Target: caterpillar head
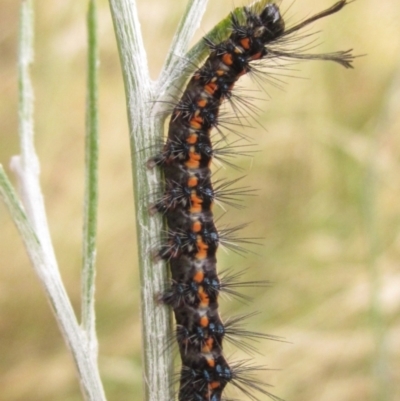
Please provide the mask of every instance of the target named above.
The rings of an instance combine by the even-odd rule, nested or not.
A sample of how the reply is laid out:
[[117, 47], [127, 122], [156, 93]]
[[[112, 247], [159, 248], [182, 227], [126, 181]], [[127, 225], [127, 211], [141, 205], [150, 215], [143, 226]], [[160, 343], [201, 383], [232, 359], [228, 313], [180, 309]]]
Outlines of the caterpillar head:
[[265, 43], [273, 40], [280, 36], [284, 32], [285, 28], [285, 24], [280, 12], [279, 7], [275, 4], [268, 4], [263, 10], [260, 15], [262, 26], [259, 33], [261, 40]]

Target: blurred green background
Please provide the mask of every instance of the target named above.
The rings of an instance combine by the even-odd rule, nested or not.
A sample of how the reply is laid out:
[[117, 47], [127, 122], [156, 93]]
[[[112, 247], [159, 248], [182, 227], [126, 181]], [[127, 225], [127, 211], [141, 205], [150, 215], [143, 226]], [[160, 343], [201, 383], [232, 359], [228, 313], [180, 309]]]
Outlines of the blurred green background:
[[[251, 223], [242, 236], [261, 237], [262, 246], [243, 257], [219, 251], [219, 269], [230, 267], [236, 271], [250, 267], [247, 279], [272, 280], [272, 288], [249, 290], [255, 301], [250, 305], [223, 300], [224, 316], [260, 311], [245, 327], [284, 337], [291, 343], [261, 342], [254, 362], [272, 369], [260, 378], [276, 387], [271, 391], [288, 401], [392, 401], [400, 399], [400, 70], [400, 3], [395, 0], [376, 1], [364, 0], [353, 3], [338, 14], [315, 24], [313, 31], [320, 30], [318, 52], [355, 48], [356, 54], [367, 54], [355, 61], [355, 70], [346, 70], [330, 63], [310, 62], [297, 64], [287, 75], [301, 78], [285, 77], [282, 91], [264, 82], [265, 93], [250, 91], [251, 80], [242, 80], [238, 94], [266, 99], [256, 103], [261, 110], [257, 119], [264, 128], [242, 129], [255, 140], [257, 153], [251, 159], [238, 157], [235, 162], [245, 169], [246, 183], [258, 189], [258, 196], [247, 198], [245, 212], [229, 211], [220, 222]], [[138, 271], [136, 267], [136, 240], [124, 92], [108, 2], [99, 1], [100, 79], [100, 191], [97, 288], [97, 316], [101, 371], [109, 400], [141, 399], [142, 390]], [[35, 94], [36, 146], [41, 162], [41, 177], [50, 226], [63, 279], [78, 315], [80, 285], [86, 59], [86, 1], [35, 2], [35, 62], [32, 72]], [[0, 203], [0, 401], [77, 401], [82, 399], [72, 362], [18, 234], [4, 206]], [[8, 169], [10, 157], [18, 153], [16, 68], [19, 1], [1, 0], [0, 11], [0, 162]], [[156, 78], [186, 0], [140, 0], [139, 8], [152, 76]], [[197, 40], [232, 9], [233, 1], [211, 1], [196, 38]], [[286, 14], [291, 22], [331, 5], [334, 0], [296, 0]], [[227, 354], [238, 360], [247, 356], [227, 345]], [[218, 171], [218, 178], [238, 175], [229, 168]], [[230, 398], [247, 399], [232, 390]], [[283, 0], [283, 11], [293, 3]]]

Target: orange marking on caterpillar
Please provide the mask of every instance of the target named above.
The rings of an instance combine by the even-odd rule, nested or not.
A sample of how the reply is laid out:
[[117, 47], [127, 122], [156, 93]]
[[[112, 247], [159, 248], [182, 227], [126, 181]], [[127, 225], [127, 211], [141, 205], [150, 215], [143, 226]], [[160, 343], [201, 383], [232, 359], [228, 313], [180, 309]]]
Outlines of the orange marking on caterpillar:
[[209, 323], [209, 320], [207, 316], [202, 316], [200, 319], [200, 326], [204, 328], [208, 327]]
[[195, 148], [192, 146], [189, 151], [189, 160], [184, 164], [189, 168], [198, 168], [200, 163], [199, 163], [201, 159], [201, 155], [195, 152]]
[[194, 276], [193, 279], [196, 283], [201, 283], [204, 279], [204, 272], [202, 271], [197, 271]]
[[191, 134], [187, 137], [186, 141], [187, 143], [193, 145], [191, 144], [196, 144], [198, 139], [198, 135], [196, 134]]
[[208, 366], [213, 368], [214, 366], [215, 368], [215, 360], [212, 358], [206, 358], [206, 359]]
[[209, 102], [205, 99], [200, 99], [197, 103], [198, 107], [202, 108], [206, 107], [206, 106], [208, 103]]
[[185, 164], [186, 167], [190, 169], [195, 169], [199, 168], [200, 163], [198, 162], [200, 161], [193, 160], [191, 157]]
[[250, 39], [248, 38], [243, 38], [240, 42], [241, 46], [245, 49], [246, 49], [246, 50], [250, 48]]
[[209, 385], [209, 389], [213, 390], [220, 387], [221, 383], [220, 385], [220, 382], [214, 381], [215, 382], [211, 382]]
[[189, 155], [190, 159], [194, 160], [195, 161], [200, 161], [201, 159], [201, 155], [195, 152], [195, 148], [194, 147], [190, 149], [190, 151]]
[[195, 120], [197, 119], [192, 119], [190, 122], [190, 126], [195, 129], [201, 129], [202, 127], [202, 125], [198, 123], [199, 122]]
[[198, 220], [194, 222], [192, 226], [192, 231], [196, 233], [200, 232], [202, 228], [202, 223]]
[[200, 304], [202, 308], [208, 307], [209, 305], [209, 297], [207, 293], [205, 292], [203, 287], [201, 285], [198, 290], [198, 295], [200, 299]]
[[190, 212], [193, 213], [200, 213], [202, 210], [202, 206], [203, 200], [200, 198], [194, 193], [192, 193], [191, 196], [191, 205]]
[[193, 151], [190, 151], [189, 154], [189, 160], [184, 164], [189, 168], [198, 168], [200, 164], [201, 156]]
[[198, 251], [195, 256], [197, 260], [198, 259], [205, 259], [207, 256], [208, 245], [204, 243], [201, 237], [202, 236], [198, 236], [196, 243]]
[[200, 206], [203, 202], [203, 200], [197, 196], [195, 192], [193, 191], [191, 194], [191, 202], [194, 204], [200, 204]]
[[225, 65], [229, 66], [233, 64], [233, 62], [232, 55], [228, 53], [225, 53], [222, 57], [222, 61]]
[[198, 184], [198, 178], [195, 176], [191, 176], [190, 178], [189, 176], [188, 183], [187, 181], [188, 186], [192, 188], [197, 186]]
[[211, 82], [206, 85], [205, 84], [204, 90], [208, 93], [212, 95], [213, 95], [216, 90], [217, 90], [218, 86], [218, 85], [212, 82]]
[[203, 123], [203, 121], [204, 121], [202, 117], [199, 116], [200, 112], [201, 111], [197, 110], [194, 117], [191, 121], [195, 121], [199, 123]]

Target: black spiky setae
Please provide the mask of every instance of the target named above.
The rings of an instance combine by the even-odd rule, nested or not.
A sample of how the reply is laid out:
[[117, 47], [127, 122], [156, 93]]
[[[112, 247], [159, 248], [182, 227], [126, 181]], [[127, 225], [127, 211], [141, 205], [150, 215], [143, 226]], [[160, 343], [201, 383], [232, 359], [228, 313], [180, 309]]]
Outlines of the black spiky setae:
[[[190, 79], [180, 99], [175, 105], [170, 119], [168, 137], [161, 152], [149, 161], [148, 166], [162, 168], [164, 183], [160, 196], [150, 209], [163, 214], [167, 223], [166, 240], [156, 254], [168, 262], [171, 275], [170, 285], [159, 297], [159, 301], [173, 308], [176, 324], [175, 334], [182, 364], [179, 380], [179, 401], [219, 401], [227, 398], [222, 396], [225, 386], [230, 383], [252, 399], [256, 400], [255, 391], [276, 400], [280, 399], [267, 391], [265, 384], [252, 375], [262, 369], [245, 361], [228, 363], [223, 352], [223, 343], [225, 339], [232, 342], [247, 352], [257, 351], [252, 342], [265, 338], [281, 340], [277, 337], [260, 334], [243, 328], [242, 322], [252, 314], [224, 320], [219, 315], [219, 294], [225, 294], [249, 300], [236, 289], [242, 287], [256, 286], [267, 284], [251, 281], [240, 283], [240, 273], [218, 276], [216, 255], [219, 247], [224, 247], [241, 254], [245, 253], [247, 244], [254, 244], [257, 239], [240, 237], [237, 232], [244, 226], [228, 226], [217, 230], [212, 208], [216, 201], [241, 209], [239, 196], [254, 194], [247, 185], [236, 186], [237, 180], [231, 181], [221, 180], [213, 183], [210, 165], [215, 158], [228, 159], [227, 164], [234, 165], [235, 154], [242, 144], [235, 141], [228, 145], [221, 129], [230, 119], [220, 113], [220, 107], [226, 101], [235, 103], [237, 97], [232, 92], [237, 80], [245, 74], [257, 72], [263, 66], [277, 66], [290, 60], [330, 60], [350, 69], [353, 58], [350, 50], [321, 54], [309, 54], [299, 42], [297, 33], [312, 22], [341, 10], [350, 1], [342, 0], [327, 9], [290, 27], [286, 27], [278, 5], [265, 1], [231, 15], [231, 36], [218, 44], [205, 39], [210, 51], [209, 57]], [[247, 100], [239, 101], [250, 114], [254, 110]], [[221, 139], [215, 139], [212, 130], [221, 134]], [[239, 140], [247, 139], [239, 133]], [[242, 148], [241, 152], [247, 154], [248, 150]], [[267, 79], [272, 79], [268, 72]]]

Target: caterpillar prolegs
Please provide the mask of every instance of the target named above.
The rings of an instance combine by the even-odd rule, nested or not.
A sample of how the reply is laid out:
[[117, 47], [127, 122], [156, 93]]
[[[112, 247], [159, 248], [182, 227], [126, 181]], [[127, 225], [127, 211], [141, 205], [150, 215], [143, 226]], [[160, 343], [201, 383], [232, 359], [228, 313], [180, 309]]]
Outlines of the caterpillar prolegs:
[[264, 384], [251, 376], [251, 366], [246, 362], [228, 363], [223, 353], [223, 340], [233, 332], [237, 335], [262, 336], [242, 329], [234, 329], [234, 325], [225, 324], [219, 315], [218, 306], [220, 292], [229, 288], [229, 284], [220, 279], [217, 272], [217, 249], [230, 233], [218, 231], [215, 224], [212, 207], [221, 190], [213, 187], [210, 165], [217, 151], [213, 147], [211, 131], [218, 126], [220, 107], [225, 100], [231, 99], [235, 82], [242, 76], [252, 71], [255, 62], [272, 63], [288, 60], [329, 60], [351, 69], [353, 58], [351, 50], [320, 54], [308, 54], [300, 44], [296, 47], [296, 33], [316, 20], [340, 11], [350, 1], [340, 0], [331, 7], [312, 16], [290, 27], [286, 26], [278, 5], [266, 1], [244, 8], [240, 15], [231, 13], [231, 36], [219, 44], [206, 39], [210, 54], [204, 64], [194, 73], [174, 109], [170, 119], [168, 137], [161, 153], [150, 160], [150, 165], [157, 166], [162, 169], [164, 180], [163, 196], [151, 207], [165, 216], [168, 232], [167, 242], [158, 250], [159, 256], [168, 261], [171, 277], [171, 287], [160, 296], [161, 300], [173, 308], [176, 324], [176, 337], [182, 364], [178, 401], [219, 401], [227, 398], [222, 395], [226, 385], [230, 383], [254, 400], [253, 390], [275, 399], [280, 399], [267, 391]]

